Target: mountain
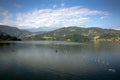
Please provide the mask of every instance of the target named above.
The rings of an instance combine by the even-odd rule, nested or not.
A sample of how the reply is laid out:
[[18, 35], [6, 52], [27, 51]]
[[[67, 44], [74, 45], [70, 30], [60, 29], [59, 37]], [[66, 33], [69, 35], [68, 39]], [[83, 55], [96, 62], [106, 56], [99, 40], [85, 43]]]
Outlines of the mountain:
[[39, 33], [44, 32], [52, 31], [58, 28], [54, 27], [40, 27], [38, 28], [34, 28], [24, 29], [30, 31], [31, 32], [35, 32]]
[[47, 32], [45, 33], [32, 36], [27, 37], [26, 39], [31, 40], [29, 39], [36, 40], [54, 40], [67, 41], [82, 42], [84, 42], [92, 40], [99, 40], [97, 39], [106, 40], [120, 40], [120, 32], [119, 30], [105, 29], [94, 27], [88, 28], [84, 28], [72, 26], [73, 27], [66, 27], [54, 30], [54, 31]]
[[[8, 40], [19, 38], [25, 40], [51, 40], [66, 41], [81, 42], [87, 42], [93, 40], [114, 40], [112, 41], [116, 40], [114, 41], [118, 40], [117, 41], [119, 40], [120, 42], [120, 30], [106, 29], [99, 28], [95, 27], [88, 28], [84, 28], [73, 26], [69, 27], [65, 27], [57, 29], [54, 28], [54, 30], [50, 30], [50, 27], [49, 29], [46, 27], [41, 29], [41, 31], [33, 33], [25, 30], [21, 30], [15, 27], [6, 26], [4, 25], [0, 25], [0, 36], [1, 38], [5, 38], [6, 41], [6, 39]], [[52, 27], [51, 29], [53, 29]], [[46, 32], [45, 30], [46, 28]], [[6, 38], [7, 37], [9, 38]]]
[[4, 32], [0, 31], [0, 35], [8, 35]]
[[16, 37], [8, 35], [1, 35], [0, 33], [0, 41], [21, 41], [21, 39], [19, 39]]
[[5, 33], [0, 31], [0, 41], [21, 41], [21, 39], [16, 38], [18, 37], [11, 36]]
[[18, 38], [22, 38], [26, 36], [27, 35], [31, 34], [33, 33], [25, 30], [21, 30], [15, 27], [8, 26], [4, 25], [0, 25], [0, 32], [4, 33], [8, 35], [13, 36]]

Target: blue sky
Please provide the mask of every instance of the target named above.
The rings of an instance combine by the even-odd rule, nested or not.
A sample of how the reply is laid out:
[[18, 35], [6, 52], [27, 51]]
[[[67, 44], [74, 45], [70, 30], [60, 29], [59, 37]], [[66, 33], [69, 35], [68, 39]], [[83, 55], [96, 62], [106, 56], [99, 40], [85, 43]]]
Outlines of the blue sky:
[[8, 25], [17, 27], [23, 29], [29, 28], [48, 27], [65, 27], [72, 26], [89, 27], [98, 27], [105, 28], [120, 29], [120, 15], [119, 17], [120, 11], [120, 0], [0, 0], [0, 24], [3, 25]]

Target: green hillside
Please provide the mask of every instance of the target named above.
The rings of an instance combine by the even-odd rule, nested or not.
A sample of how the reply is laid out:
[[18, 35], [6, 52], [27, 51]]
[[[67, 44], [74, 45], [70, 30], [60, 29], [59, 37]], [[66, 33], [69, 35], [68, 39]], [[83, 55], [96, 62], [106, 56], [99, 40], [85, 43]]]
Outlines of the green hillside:
[[120, 31], [116, 30], [108, 29], [104, 29], [95, 27], [89, 28], [83, 28], [77, 27], [71, 26], [73, 27], [66, 27], [54, 30], [54, 31], [47, 32], [45, 33], [32, 36], [27, 37], [24, 39], [31, 40], [55, 40], [66, 41], [81, 42], [86, 42], [92, 40], [99, 40], [97, 39], [102, 40], [120, 40]]
[[8, 35], [0, 35], [0, 41], [20, 41], [22, 40], [15, 37]]
[[18, 37], [11, 36], [5, 33], [0, 31], [0, 41], [21, 41], [21, 39], [16, 38]]
[[4, 25], [0, 25], [0, 32], [3, 32], [11, 36], [14, 36], [22, 39], [24, 37], [27, 35], [32, 34], [31, 32], [24, 30], [19, 29], [15, 27], [8, 26]]

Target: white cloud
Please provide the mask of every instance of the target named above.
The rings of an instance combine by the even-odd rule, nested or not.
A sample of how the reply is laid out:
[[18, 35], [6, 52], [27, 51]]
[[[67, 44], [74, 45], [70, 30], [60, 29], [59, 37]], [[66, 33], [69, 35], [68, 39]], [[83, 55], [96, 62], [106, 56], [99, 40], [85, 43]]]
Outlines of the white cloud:
[[118, 28], [112, 28], [116, 30], [120, 30], [120, 27], [116, 27]]
[[2, 17], [4, 19], [8, 19], [12, 17], [12, 14], [11, 14], [6, 10], [1, 7], [0, 8], [0, 17]]
[[[78, 26], [85, 22], [90, 21], [92, 18], [89, 16], [100, 16], [100, 18], [105, 16], [109, 13], [103, 11], [93, 10], [87, 8], [76, 6], [74, 7], [67, 8], [51, 9], [39, 9], [33, 10], [29, 12], [21, 13], [17, 14], [16, 21], [9, 21], [11, 20], [6, 21], [7, 22], [9, 22], [5, 24], [11, 25], [11, 23], [20, 28], [31, 28], [46, 27], [44, 26], [49, 27], [59, 27], [78, 25]], [[4, 20], [3, 22], [1, 21], [0, 21], [1, 24], [5, 22]], [[53, 6], [56, 7], [56, 5]]]
[[0, 25], [14, 25], [16, 23], [9, 19], [13, 18], [12, 17], [12, 14], [10, 13], [8, 13], [10, 12], [4, 9], [5, 8], [0, 7]]
[[103, 16], [101, 16], [100, 19], [103, 19], [109, 16], [110, 14], [109, 13], [105, 11], [106, 12], [103, 12], [101, 13], [105, 15]]

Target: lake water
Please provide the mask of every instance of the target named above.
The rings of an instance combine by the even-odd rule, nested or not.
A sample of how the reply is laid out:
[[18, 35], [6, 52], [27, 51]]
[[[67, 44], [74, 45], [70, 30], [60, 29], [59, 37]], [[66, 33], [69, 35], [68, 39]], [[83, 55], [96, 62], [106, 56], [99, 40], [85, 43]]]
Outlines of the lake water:
[[120, 42], [100, 42], [82, 43], [62, 42], [60, 41], [29, 41], [21, 42], [23, 41], [19, 42], [0, 42], [0, 80], [120, 80]]

